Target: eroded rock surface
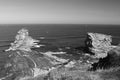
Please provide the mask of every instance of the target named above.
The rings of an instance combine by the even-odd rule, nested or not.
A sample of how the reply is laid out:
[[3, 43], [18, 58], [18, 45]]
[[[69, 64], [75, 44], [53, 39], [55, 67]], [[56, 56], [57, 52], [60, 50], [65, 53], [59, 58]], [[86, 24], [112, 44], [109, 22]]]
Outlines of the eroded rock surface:
[[40, 45], [36, 44], [40, 41], [38, 40], [36, 40], [29, 36], [29, 34], [28, 30], [23, 28], [24, 29], [19, 30], [15, 38], [15, 41], [12, 43], [11, 44], [10, 48], [5, 51], [16, 50], [18, 50], [31, 51], [31, 48], [34, 47], [40, 47]]
[[98, 33], [88, 33], [87, 36], [86, 43], [85, 41], [87, 48], [88, 46], [89, 51], [93, 53], [94, 53], [96, 58], [103, 58], [107, 56], [108, 51], [109, 51], [115, 47], [117, 47], [112, 45], [111, 44], [112, 40], [112, 36]]

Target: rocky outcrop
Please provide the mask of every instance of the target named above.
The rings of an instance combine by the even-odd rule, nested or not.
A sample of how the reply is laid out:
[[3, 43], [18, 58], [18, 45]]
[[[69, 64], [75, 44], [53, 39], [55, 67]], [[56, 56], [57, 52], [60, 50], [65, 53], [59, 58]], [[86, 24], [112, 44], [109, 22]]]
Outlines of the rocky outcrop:
[[103, 58], [107, 56], [108, 51], [109, 51], [115, 47], [117, 47], [112, 45], [111, 44], [112, 40], [112, 36], [98, 33], [88, 33], [87, 36], [87, 38], [85, 42], [87, 48], [88, 48], [90, 52], [94, 53], [96, 58]]
[[92, 68], [91, 68], [92, 70], [103, 69], [109, 69], [115, 67], [119, 67], [120, 65], [120, 46], [118, 45], [115, 46], [111, 44], [112, 40], [112, 36], [98, 33], [88, 33], [86, 41], [86, 46], [90, 52], [94, 53], [94, 58], [99, 58], [99, 61], [95, 63], [92, 64]]
[[35, 47], [39, 47], [42, 46], [37, 44], [39, 41], [40, 40], [36, 40], [29, 36], [29, 34], [28, 30], [23, 28], [24, 29], [19, 30], [18, 33], [15, 38], [15, 41], [12, 43], [11, 44], [10, 48], [5, 51], [16, 50], [20, 50], [27, 51], [31, 51], [31, 48]]
[[[80, 52], [80, 54], [76, 55], [80, 58], [76, 59], [72, 59], [77, 57], [74, 55], [73, 54], [73, 51], [71, 54], [66, 54], [70, 52], [50, 52], [52, 51], [44, 52], [38, 52], [31, 49], [33, 47], [40, 47], [41, 45], [36, 44], [40, 41], [34, 39], [29, 36], [28, 31], [27, 29], [21, 29], [16, 36], [15, 42], [11, 43], [11, 47], [7, 50], [3, 54], [7, 56], [8, 60], [4, 60], [5, 63], [1, 65], [0, 66], [0, 80], [109, 80], [113, 79], [118, 80], [120, 79], [117, 79], [119, 75], [117, 77], [116, 71], [113, 73], [109, 71], [106, 70], [106, 71], [103, 70], [102, 72], [96, 71], [89, 71], [95, 66], [91, 64], [97, 63], [96, 64], [98, 65], [94, 68], [101, 66], [99, 65], [105, 65], [104, 61], [109, 63], [113, 65], [119, 65], [120, 58], [119, 57], [120, 51], [120, 47], [115, 47], [111, 45], [112, 40], [111, 37], [112, 36], [102, 34], [94, 33], [88, 33], [88, 35], [86, 41], [86, 48], [87, 46], [89, 50], [95, 54], [95, 57], [100, 58], [103, 58], [102, 60], [100, 59], [98, 62], [98, 59], [91, 57], [91, 55]], [[117, 70], [119, 73], [120, 69]], [[77, 53], [78, 52], [75, 50], [76, 52], [74, 52], [75, 53]], [[105, 56], [107, 55], [107, 57], [105, 58], [102, 57], [106, 57]], [[114, 74], [112, 77], [111, 74]], [[108, 76], [111, 76], [110, 79]], [[107, 76], [104, 75], [105, 73]], [[103, 59], [103, 63], [101, 61], [102, 61]], [[3, 61], [0, 61], [2, 63]]]

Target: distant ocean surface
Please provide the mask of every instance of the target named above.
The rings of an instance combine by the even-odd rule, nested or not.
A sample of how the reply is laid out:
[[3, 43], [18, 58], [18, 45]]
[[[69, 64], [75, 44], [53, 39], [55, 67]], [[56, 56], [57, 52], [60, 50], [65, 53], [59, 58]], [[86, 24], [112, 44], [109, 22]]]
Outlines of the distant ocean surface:
[[18, 24], [11, 25], [13, 24], [7, 25], [8, 24], [4, 25], [0, 25], [0, 46], [1, 50], [3, 48], [8, 48], [10, 43], [14, 41], [15, 37], [15, 34], [16, 36], [18, 30], [22, 28], [27, 28], [29, 31], [30, 36], [31, 36], [36, 39], [39, 39], [41, 42], [40, 43], [46, 46], [44, 49], [49, 50], [53, 50], [58, 49], [60, 50], [64, 48], [77, 47], [83, 45], [84, 45], [84, 41], [86, 37], [87, 32], [93, 32], [106, 34], [114, 36], [113, 37], [113, 43], [111, 43], [116, 45], [116, 44], [120, 43], [120, 26], [118, 25], [95, 25], [79, 24], [23, 24], [25, 25], [21, 24], [17, 25]]

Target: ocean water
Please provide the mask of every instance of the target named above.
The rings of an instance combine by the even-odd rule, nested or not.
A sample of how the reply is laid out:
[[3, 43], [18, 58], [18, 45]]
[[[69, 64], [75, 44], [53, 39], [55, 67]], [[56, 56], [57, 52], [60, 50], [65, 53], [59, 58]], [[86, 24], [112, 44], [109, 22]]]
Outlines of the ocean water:
[[10, 25], [5, 24], [7, 25], [0, 25], [0, 50], [2, 50], [8, 48], [10, 43], [14, 41], [14, 38], [17, 33], [18, 30], [22, 28], [27, 28], [29, 31], [30, 36], [31, 36], [36, 39], [38, 39], [40, 40], [40, 44], [42, 44], [46, 46], [40, 49], [43, 50], [47, 50], [45, 51], [56, 50], [61, 50], [66, 48], [67, 49], [78, 47], [84, 45], [84, 41], [86, 37], [87, 32], [94, 32], [106, 34], [114, 36], [113, 37], [113, 43], [111, 43], [116, 45], [119, 44], [120, 40], [120, 29], [119, 25], [95, 25], [79, 24], [13, 24], [15, 25], [9, 24]]

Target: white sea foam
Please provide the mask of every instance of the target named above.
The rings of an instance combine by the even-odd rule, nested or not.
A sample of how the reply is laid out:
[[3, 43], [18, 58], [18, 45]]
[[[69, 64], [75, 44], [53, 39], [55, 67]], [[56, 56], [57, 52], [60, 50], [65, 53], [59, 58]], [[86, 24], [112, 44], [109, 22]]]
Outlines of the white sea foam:
[[58, 62], [53, 61], [55, 62], [52, 62], [52, 64], [57, 64], [64, 63], [68, 61], [68, 59], [66, 59], [60, 58], [54, 55], [55, 54], [65, 54], [67, 52], [44, 52], [46, 53], [42, 53], [45, 55], [56, 60]]

